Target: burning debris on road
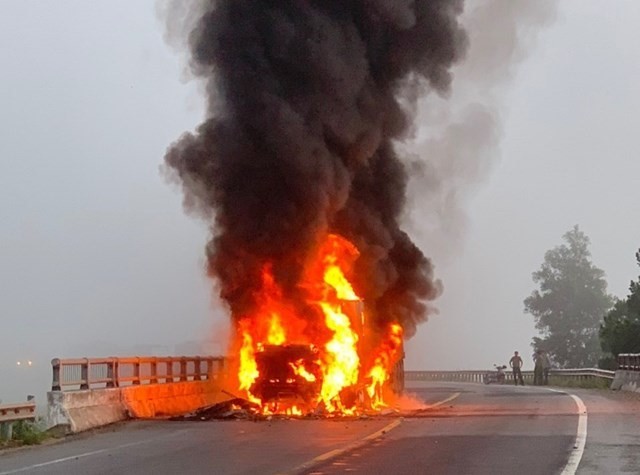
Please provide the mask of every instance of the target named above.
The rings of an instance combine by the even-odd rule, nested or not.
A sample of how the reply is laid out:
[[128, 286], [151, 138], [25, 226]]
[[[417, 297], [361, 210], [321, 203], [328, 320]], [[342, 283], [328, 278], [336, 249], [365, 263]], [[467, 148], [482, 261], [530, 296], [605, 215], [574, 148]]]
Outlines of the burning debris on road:
[[245, 419], [254, 418], [260, 414], [260, 406], [245, 399], [239, 398], [234, 398], [197, 409], [195, 412], [181, 416], [171, 417], [170, 420], [177, 421], [207, 421], [215, 419]]
[[429, 311], [427, 303], [441, 294], [441, 284], [434, 277], [431, 263], [400, 227], [408, 177], [405, 164], [393, 146], [411, 131], [410, 106], [417, 94], [431, 90], [446, 92], [451, 81], [449, 69], [464, 51], [467, 39], [457, 20], [462, 10], [462, 0], [213, 0], [187, 3], [194, 11], [184, 12], [184, 2], [175, 3], [185, 18], [197, 18], [188, 36], [192, 72], [206, 83], [208, 116], [194, 133], [187, 133], [169, 148], [165, 158], [168, 172], [184, 186], [186, 210], [199, 214], [211, 224], [212, 237], [207, 247], [208, 270], [229, 310], [235, 332], [229, 349], [236, 364], [236, 388], [264, 414], [320, 412], [335, 415], [356, 414], [388, 407], [403, 359], [403, 338], [412, 336]]

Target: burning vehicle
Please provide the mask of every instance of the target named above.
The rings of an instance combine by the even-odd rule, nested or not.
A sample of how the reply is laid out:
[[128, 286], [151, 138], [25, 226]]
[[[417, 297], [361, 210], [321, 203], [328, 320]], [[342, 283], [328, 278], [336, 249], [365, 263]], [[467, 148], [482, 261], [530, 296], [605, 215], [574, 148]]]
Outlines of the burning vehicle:
[[[288, 413], [299, 414], [307, 412], [319, 413], [325, 410], [318, 402], [322, 387], [322, 373], [321, 366], [318, 362], [319, 350], [312, 345], [268, 345], [259, 349], [256, 358], [259, 375], [248, 391], [260, 400], [267, 413]], [[371, 409], [366, 406], [367, 398], [366, 385], [344, 388], [339, 395], [343, 407], [362, 409]], [[389, 389], [395, 394], [401, 394], [404, 389], [404, 380], [403, 357], [395, 363], [388, 377]], [[373, 394], [377, 394], [380, 401], [384, 399], [381, 386], [373, 388]]]
[[[327, 413], [327, 403], [322, 397], [324, 376], [321, 351], [314, 344], [284, 344], [282, 345], [258, 345], [255, 358], [257, 372], [253, 383], [247, 391], [251, 401], [256, 402], [262, 407], [265, 414], [287, 414], [300, 415], [306, 413]], [[385, 388], [387, 401], [390, 394], [401, 394], [404, 388], [404, 379], [402, 346], [400, 343], [397, 359], [388, 372], [382, 367], [375, 367], [380, 374], [370, 373], [364, 380], [358, 379], [358, 383], [342, 388], [334, 398], [335, 403], [330, 404], [331, 412], [351, 414], [385, 406]]]
[[311, 406], [319, 393], [321, 388], [321, 375], [320, 366], [317, 362], [319, 356], [317, 348], [312, 345], [268, 345], [260, 347], [256, 355], [256, 362], [259, 375], [249, 390], [253, 394], [269, 406], [272, 412], [278, 412], [279, 405], [307, 407]]
[[402, 391], [403, 378], [401, 373], [403, 356], [402, 329], [398, 323], [389, 325], [387, 333], [381, 334], [367, 322], [365, 304], [356, 294], [345, 274], [358, 256], [358, 251], [349, 241], [337, 235], [329, 235], [305, 271], [303, 290], [308, 314], [304, 320], [298, 317], [299, 310], [283, 297], [282, 291], [275, 282], [269, 267], [264, 269], [259, 300], [261, 304], [254, 314], [240, 320], [237, 332], [240, 359], [238, 369], [239, 389], [245, 391], [249, 400], [261, 406], [265, 413], [284, 413], [299, 414], [308, 413], [353, 414], [386, 406], [391, 393]]

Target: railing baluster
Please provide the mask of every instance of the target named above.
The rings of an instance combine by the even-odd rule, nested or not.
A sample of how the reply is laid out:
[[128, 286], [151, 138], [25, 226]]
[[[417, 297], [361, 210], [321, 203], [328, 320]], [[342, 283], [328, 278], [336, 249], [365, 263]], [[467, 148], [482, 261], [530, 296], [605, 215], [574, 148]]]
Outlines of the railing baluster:
[[198, 381], [202, 380], [201, 363], [201, 357], [197, 355], [194, 359], [194, 380]]
[[187, 358], [185, 357], [181, 357], [179, 361], [180, 365], [180, 372], [179, 381], [187, 381]]
[[89, 373], [90, 363], [88, 358], [84, 358], [84, 361], [81, 366], [81, 378], [80, 376], [81, 382], [80, 389], [89, 389]]
[[166, 372], [165, 383], [173, 382], [174, 381], [173, 374], [174, 373], [173, 368], [174, 370], [173, 366], [174, 360], [169, 357], [165, 359], [165, 366]]
[[133, 378], [134, 378], [132, 382], [133, 385], [139, 385], [140, 383], [140, 357], [136, 357], [136, 359], [133, 364]]
[[115, 362], [115, 358], [111, 358], [110, 361], [107, 362], [106, 367], [106, 380], [107, 378], [106, 387], [108, 388], [112, 388], [116, 386], [115, 377], [115, 370], [114, 366]]
[[157, 375], [157, 357], [156, 359], [155, 357], [151, 359], [150, 366], [150, 384], [155, 384], [158, 382]]

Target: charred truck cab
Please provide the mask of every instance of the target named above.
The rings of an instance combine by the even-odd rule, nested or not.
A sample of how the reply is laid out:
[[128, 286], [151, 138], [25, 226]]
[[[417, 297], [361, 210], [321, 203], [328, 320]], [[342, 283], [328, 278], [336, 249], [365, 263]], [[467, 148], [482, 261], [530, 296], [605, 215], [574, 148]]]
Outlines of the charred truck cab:
[[[276, 410], [283, 407], [294, 406], [313, 411], [322, 387], [322, 371], [319, 363], [320, 351], [316, 346], [307, 344], [285, 344], [281, 345], [261, 345], [255, 356], [259, 375], [249, 391], [266, 405]], [[341, 301], [342, 312], [350, 318], [352, 328], [358, 336], [358, 352], [362, 361], [366, 362], [366, 356], [370, 354], [375, 341], [373, 328], [370, 328], [365, 320], [364, 305], [361, 300], [349, 301]], [[397, 395], [404, 391], [404, 347], [398, 350], [398, 359], [394, 364], [385, 386]], [[342, 400], [349, 400], [354, 403], [367, 397], [365, 388], [370, 382], [361, 374], [357, 385], [345, 389], [341, 395]]]

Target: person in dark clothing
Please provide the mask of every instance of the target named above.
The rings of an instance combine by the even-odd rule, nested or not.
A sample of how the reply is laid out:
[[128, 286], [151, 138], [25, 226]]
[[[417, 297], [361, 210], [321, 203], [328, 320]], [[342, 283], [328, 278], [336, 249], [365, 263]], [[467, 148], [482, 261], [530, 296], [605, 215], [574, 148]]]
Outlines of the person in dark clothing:
[[520, 383], [524, 387], [524, 383], [522, 375], [521, 370], [523, 363], [522, 359], [519, 355], [518, 351], [514, 351], [514, 356], [510, 359], [509, 364], [512, 369], [513, 373], [514, 382], [516, 386]]
[[541, 354], [543, 373], [543, 380], [542, 384], [544, 385], [548, 385], [549, 383], [549, 374], [551, 367], [551, 361], [549, 356], [547, 352], [543, 350], [542, 350]]
[[543, 359], [541, 350], [536, 350], [533, 357], [534, 361], [534, 378], [533, 385], [543, 385]]

